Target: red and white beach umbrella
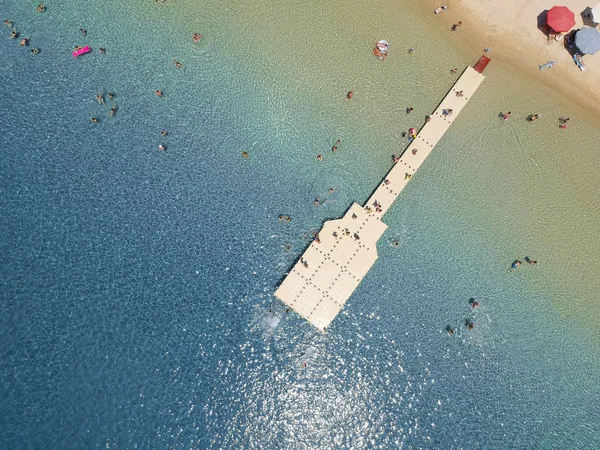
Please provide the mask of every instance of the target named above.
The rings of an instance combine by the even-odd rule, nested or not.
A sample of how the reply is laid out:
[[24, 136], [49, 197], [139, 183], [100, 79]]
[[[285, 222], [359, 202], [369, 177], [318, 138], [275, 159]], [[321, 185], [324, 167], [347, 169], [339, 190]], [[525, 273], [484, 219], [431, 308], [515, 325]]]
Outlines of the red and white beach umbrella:
[[547, 25], [555, 31], [558, 32], [566, 32], [570, 30], [575, 24], [575, 17], [573, 12], [569, 10], [566, 6], [555, 6], [549, 10], [547, 14]]

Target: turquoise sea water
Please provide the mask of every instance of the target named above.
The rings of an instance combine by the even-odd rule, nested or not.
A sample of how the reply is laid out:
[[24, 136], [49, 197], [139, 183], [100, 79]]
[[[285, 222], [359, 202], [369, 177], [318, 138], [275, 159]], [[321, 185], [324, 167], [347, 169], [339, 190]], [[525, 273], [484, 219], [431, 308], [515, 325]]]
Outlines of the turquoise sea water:
[[[600, 161], [596, 148], [600, 131], [543, 91], [492, 61], [483, 85], [385, 219], [389, 228], [379, 248], [380, 258], [326, 335], [317, 332], [272, 298], [276, 285], [324, 219], [339, 217], [353, 201], [364, 201], [406, 143], [400, 133], [420, 124], [454, 82], [448, 68], [474, 63], [478, 56], [454, 47], [448, 33], [409, 4], [347, 2], [266, 4], [255, 2], [112, 2], [85, 6], [71, 0], [48, 3], [47, 13], [36, 14], [35, 4], [4, 0], [0, 10], [41, 52], [35, 57], [9, 38], [9, 27], [1, 34], [0, 141], [2, 149], [0, 214], [4, 238], [0, 242], [0, 390], [0, 448], [495, 448], [592, 449], [600, 447], [598, 295], [600, 209], [596, 179]], [[389, 60], [381, 64], [370, 55], [373, 42], [383, 36], [393, 44]], [[99, 92], [115, 92], [116, 117], [93, 98]], [[510, 261], [529, 255], [540, 263], [507, 275]], [[74, 60], [68, 52], [79, 44], [90, 44], [94, 53]], [[556, 116], [571, 115], [570, 129], [558, 130]], [[512, 109], [513, 117], [507, 124], [495, 118], [500, 110]], [[542, 120], [529, 125], [524, 116], [542, 112]], [[193, 31], [205, 36], [198, 46], [190, 42]], [[293, 215], [291, 225], [276, 220], [281, 213]], [[316, 196], [328, 199], [322, 208], [312, 206]], [[341, 150], [334, 155], [329, 148], [342, 138]], [[349, 89], [357, 91], [351, 103], [343, 99]], [[473, 311], [468, 304], [472, 296], [482, 304]], [[477, 325], [469, 333], [463, 325], [468, 318]], [[444, 330], [449, 324], [457, 328], [452, 338]], [[186, 65], [176, 70], [173, 58]], [[387, 244], [398, 238], [399, 249]]]

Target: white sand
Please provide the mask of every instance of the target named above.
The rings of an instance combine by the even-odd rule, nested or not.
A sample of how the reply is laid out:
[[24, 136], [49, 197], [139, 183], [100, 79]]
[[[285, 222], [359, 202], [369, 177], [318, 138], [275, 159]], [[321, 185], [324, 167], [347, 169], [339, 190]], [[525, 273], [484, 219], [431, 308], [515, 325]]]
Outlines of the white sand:
[[[570, 101], [585, 109], [594, 111], [596, 118], [600, 119], [600, 51], [595, 55], [585, 55], [583, 59], [588, 70], [581, 72], [562, 42], [548, 41], [547, 37], [538, 27], [538, 16], [556, 5], [564, 5], [574, 12], [576, 23], [573, 30], [584, 26], [581, 14], [587, 7], [594, 7], [599, 0], [570, 0], [563, 2], [555, 0], [429, 0], [423, 4], [429, 4], [431, 12], [438, 6], [443, 4], [448, 6], [448, 10], [440, 15], [449, 26], [461, 20], [462, 25], [456, 34], [467, 45], [481, 51], [489, 46], [492, 50], [489, 55], [493, 59], [508, 63], [522, 71], [528, 76], [535, 77], [558, 93], [562, 94]], [[553, 68], [540, 71], [538, 65], [546, 63], [549, 59], [558, 63]]]

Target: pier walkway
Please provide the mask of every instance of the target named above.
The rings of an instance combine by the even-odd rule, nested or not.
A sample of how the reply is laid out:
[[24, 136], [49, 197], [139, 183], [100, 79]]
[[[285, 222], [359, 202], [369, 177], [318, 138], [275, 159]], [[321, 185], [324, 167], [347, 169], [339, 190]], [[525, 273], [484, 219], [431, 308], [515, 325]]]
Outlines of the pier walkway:
[[[342, 218], [325, 222], [319, 234], [292, 268], [275, 293], [277, 297], [320, 330], [324, 331], [339, 312], [377, 259], [377, 242], [387, 228], [381, 219], [467, 103], [484, 79], [483, 74], [471, 67], [467, 67], [415, 138], [375, 190], [364, 206], [354, 203]], [[449, 110], [452, 114], [443, 114]]]

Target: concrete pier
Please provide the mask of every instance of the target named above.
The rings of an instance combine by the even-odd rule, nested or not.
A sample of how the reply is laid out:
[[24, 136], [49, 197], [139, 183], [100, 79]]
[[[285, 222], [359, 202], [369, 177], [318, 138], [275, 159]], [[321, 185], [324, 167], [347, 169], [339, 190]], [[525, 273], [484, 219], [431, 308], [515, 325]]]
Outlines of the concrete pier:
[[[371, 196], [364, 206], [354, 203], [342, 218], [325, 222], [319, 234], [292, 268], [275, 293], [278, 298], [320, 330], [325, 330], [342, 308], [377, 259], [377, 242], [387, 228], [381, 219], [442, 137], [483, 81], [484, 77], [481, 73], [490, 60], [483, 56], [477, 66], [480, 71], [467, 67], [426, 123]], [[452, 114], [443, 114], [449, 110]]]

